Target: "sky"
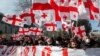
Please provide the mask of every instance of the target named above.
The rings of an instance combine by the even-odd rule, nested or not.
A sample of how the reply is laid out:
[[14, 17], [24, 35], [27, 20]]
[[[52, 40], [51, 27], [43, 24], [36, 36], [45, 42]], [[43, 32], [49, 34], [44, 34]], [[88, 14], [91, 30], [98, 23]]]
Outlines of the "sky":
[[[16, 5], [18, 1], [18, 0], [0, 0], [0, 12], [4, 13], [5, 15], [12, 14], [16, 14], [16, 10], [15, 12], [16, 8], [17, 10]], [[92, 29], [95, 30], [99, 30], [100, 32], [100, 27], [98, 27], [98, 21], [92, 20], [90, 22], [92, 26]]]
[[17, 0], [0, 0], [0, 12], [4, 13], [5, 15], [12, 14], [16, 14], [15, 9], [16, 11], [16, 3], [19, 1]]
[[95, 30], [99, 30], [100, 32], [100, 26], [98, 27], [99, 22], [96, 20], [90, 20], [91, 26], [92, 24], [92, 29]]

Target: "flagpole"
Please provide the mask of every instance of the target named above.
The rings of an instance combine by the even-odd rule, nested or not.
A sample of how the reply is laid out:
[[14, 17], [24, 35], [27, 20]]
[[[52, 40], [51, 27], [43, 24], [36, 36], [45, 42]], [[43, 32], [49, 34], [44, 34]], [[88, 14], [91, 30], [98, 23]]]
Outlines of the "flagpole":
[[73, 35], [72, 26], [72, 19], [71, 21], [71, 36], [73, 39]]
[[[78, 27], [78, 21], [76, 21], [75, 27]], [[75, 38], [75, 35], [72, 37]]]
[[[74, 38], [75, 38], [75, 35], [73, 34], [72, 25], [72, 19], [71, 21], [71, 37]], [[76, 28], [78, 25], [78, 21], [76, 21], [75, 26]], [[74, 27], [74, 24], [73, 25]]]
[[63, 31], [60, 29], [61, 33], [60, 31], [61, 34], [62, 39], [63, 37]]

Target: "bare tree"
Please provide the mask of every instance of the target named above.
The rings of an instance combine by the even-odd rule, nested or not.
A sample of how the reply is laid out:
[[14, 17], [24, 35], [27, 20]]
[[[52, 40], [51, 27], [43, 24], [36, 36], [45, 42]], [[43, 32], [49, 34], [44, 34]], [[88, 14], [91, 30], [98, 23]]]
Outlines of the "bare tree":
[[32, 5], [32, 0], [19, 0], [16, 6], [16, 10], [15, 10], [18, 16], [18, 13], [19, 15], [21, 11], [25, 11], [25, 9], [30, 8]]

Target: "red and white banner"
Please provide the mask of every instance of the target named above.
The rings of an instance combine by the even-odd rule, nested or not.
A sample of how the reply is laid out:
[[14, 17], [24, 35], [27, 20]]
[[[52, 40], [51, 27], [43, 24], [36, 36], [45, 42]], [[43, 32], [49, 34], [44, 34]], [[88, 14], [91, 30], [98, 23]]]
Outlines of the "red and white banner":
[[100, 48], [90, 48], [84, 51], [83, 49], [76, 49], [64, 48], [53, 46], [1, 46], [0, 44], [0, 56], [100, 56]]

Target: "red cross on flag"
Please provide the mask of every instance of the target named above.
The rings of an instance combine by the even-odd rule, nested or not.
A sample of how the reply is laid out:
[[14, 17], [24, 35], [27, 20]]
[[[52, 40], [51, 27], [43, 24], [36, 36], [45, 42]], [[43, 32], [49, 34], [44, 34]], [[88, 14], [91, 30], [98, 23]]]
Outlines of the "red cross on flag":
[[45, 23], [46, 30], [49, 31], [57, 31], [57, 27], [56, 23], [52, 22], [47, 22], [49, 23]]
[[62, 21], [62, 30], [64, 31], [68, 31], [68, 30], [71, 26], [71, 21], [66, 20], [68, 21], [64, 22], [66, 21]]
[[15, 16], [17, 15], [14, 15], [10, 17], [5, 17], [1, 20], [4, 21], [6, 23], [16, 26], [24, 27], [23, 26], [22, 19], [18, 17]]
[[81, 26], [77, 27], [73, 27], [72, 29], [76, 36], [80, 37], [82, 39], [85, 35], [86, 37], [85, 27], [84, 26]]
[[99, 0], [84, 0], [85, 7], [87, 10], [87, 15], [84, 16], [84, 17], [88, 16], [86, 17], [92, 20], [97, 19], [99, 19], [100, 18], [99, 15], [100, 17], [99, 4]]
[[64, 24], [63, 22], [62, 27], [63, 31], [68, 31], [68, 27], [65, 22]]
[[70, 15], [70, 19], [73, 20], [77, 20], [78, 18], [78, 7], [77, 9], [79, 0], [70, 0], [69, 5]]
[[[67, 14], [67, 18], [70, 18], [72, 20], [77, 20], [80, 14], [81, 15], [85, 13], [86, 13], [86, 11], [84, 7], [83, 2], [82, 0], [50, 0], [50, 5], [55, 9], [56, 21], [59, 21], [63, 19], [62, 17], [61, 17], [63, 12]], [[65, 15], [64, 18], [66, 18]], [[68, 14], [69, 14], [69, 15], [68, 16]]]
[[51, 21], [51, 22], [54, 21], [55, 18], [54, 17], [55, 15], [53, 14], [55, 14], [53, 10], [52, 9], [50, 10], [42, 10], [44, 11], [40, 10], [33, 10], [35, 20], [39, 20], [48, 22]]
[[69, 8], [68, 10], [69, 0], [50, 0], [50, 2], [49, 2], [52, 7], [55, 11], [55, 16], [56, 20], [55, 18], [56, 21], [61, 21], [62, 18], [63, 20], [62, 14], [61, 16], [62, 12], [62, 11], [66, 13], [66, 11], [64, 10], [67, 10], [68, 12], [67, 13], [69, 13]]
[[83, 15], [86, 14], [87, 11], [86, 10], [83, 0], [79, 0], [78, 3], [78, 9], [79, 15]]
[[[50, 2], [51, 4], [55, 6], [55, 5], [59, 7], [60, 6], [67, 7], [68, 6], [70, 1], [68, 0], [50, 0]], [[53, 3], [54, 4], [52, 4], [52, 3]]]
[[13, 40], [20, 40], [22, 37], [18, 34], [13, 34], [12, 36]]
[[29, 28], [19, 28], [18, 34], [21, 35], [29, 35]]
[[22, 22], [23, 24], [32, 25], [30, 24], [35, 22], [33, 21], [34, 19], [34, 15], [29, 11], [24, 11], [18, 16], [23, 20]]
[[[39, 0], [35, 2], [34, 1], [32, 8], [32, 12], [34, 15], [35, 23], [40, 25], [46, 22], [51, 22], [55, 21], [55, 14], [54, 10], [48, 2], [49, 1], [44, 0], [44, 2], [43, 2]], [[45, 3], [45, 1], [46, 1], [46, 2]], [[40, 21], [41, 21], [41, 22], [40, 23]]]
[[64, 13], [64, 9], [61, 13], [61, 11], [59, 11], [59, 15], [61, 19], [61, 21], [66, 21], [70, 19], [69, 14], [69, 13], [65, 11]]
[[32, 27], [30, 29], [30, 35], [41, 35], [42, 33], [42, 28]]

